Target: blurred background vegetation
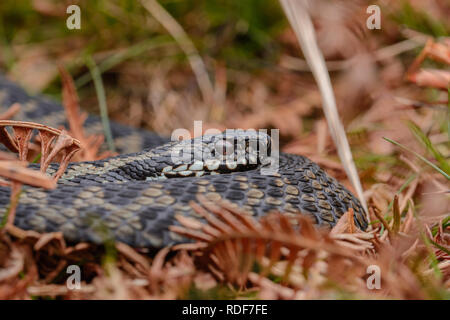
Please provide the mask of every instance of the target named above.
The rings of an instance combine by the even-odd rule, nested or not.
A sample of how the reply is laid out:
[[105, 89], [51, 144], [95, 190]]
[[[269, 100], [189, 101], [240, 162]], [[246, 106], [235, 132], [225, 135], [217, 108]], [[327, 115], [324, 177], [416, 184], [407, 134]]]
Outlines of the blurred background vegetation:
[[[102, 67], [104, 80], [116, 90], [123, 90], [117, 81], [117, 76], [130, 65], [145, 72], [147, 65], [171, 64], [169, 69], [188, 72], [185, 54], [181, 52], [166, 31], [143, 7], [140, 1], [130, 0], [67, 1], [41, 0], [3, 0], [0, 4], [0, 68], [27, 87], [31, 92], [42, 92], [59, 97], [61, 89], [55, 66], [57, 62], [63, 62], [75, 77], [82, 96], [89, 90], [84, 87], [90, 82], [84, 57], [91, 55]], [[284, 54], [301, 54], [278, 2], [273, 0], [248, 0], [244, 1], [228, 0], [170, 0], [160, 2], [185, 30], [206, 62], [213, 78], [215, 64], [223, 64], [227, 69], [257, 74], [263, 71], [271, 71], [279, 67], [280, 57]], [[400, 26], [437, 37], [449, 35], [448, 4], [443, 1], [429, 1], [434, 9], [442, 9], [437, 16], [418, 1], [378, 1], [383, 10], [383, 34], [392, 42], [399, 39], [396, 28]], [[81, 30], [70, 30], [65, 26], [66, 9], [69, 4], [79, 4], [83, 16]], [[349, 1], [349, 21], [353, 20], [355, 14], [364, 16], [368, 1]], [[330, 7], [343, 5], [344, 1], [320, 1]], [[318, 14], [316, 21], [319, 28], [323, 20], [333, 20]], [[342, 14], [342, 9], [337, 9], [337, 15]], [[135, 83], [139, 88], [143, 84]]]
[[[123, 50], [123, 60], [136, 61], [142, 64], [159, 61], [164, 58], [182, 65], [186, 59], [181, 52], [169, 48], [173, 43], [164, 28], [159, 25], [143, 7], [139, 1], [130, 0], [110, 1], [105, 0], [95, 1], [70, 1], [65, 4], [61, 1], [36, 0], [32, 1], [15, 1], [5, 0], [0, 5], [0, 43], [2, 47], [2, 69], [13, 72], [16, 63], [20, 62], [23, 51], [17, 52], [16, 48], [21, 46], [42, 47], [50, 57], [56, 58], [73, 53], [75, 61], [69, 62], [74, 73], [81, 72], [83, 65], [82, 56], [87, 55], [96, 55], [100, 58], [112, 56], [116, 50]], [[202, 55], [214, 60], [225, 61], [228, 68], [256, 70], [276, 63], [282, 45], [277, 40], [287, 27], [287, 22], [277, 1], [262, 0], [235, 1], [231, 0], [208, 1], [207, 0], [163, 1], [162, 4], [183, 27]], [[65, 9], [69, 3], [78, 3], [82, 9], [82, 30], [69, 30], [65, 24], [66, 16]], [[48, 79], [47, 85], [42, 84], [39, 89], [53, 93], [58, 93], [57, 87], [51, 87], [50, 82], [55, 79]], [[168, 46], [163, 52], [151, 52], [148, 48]]]

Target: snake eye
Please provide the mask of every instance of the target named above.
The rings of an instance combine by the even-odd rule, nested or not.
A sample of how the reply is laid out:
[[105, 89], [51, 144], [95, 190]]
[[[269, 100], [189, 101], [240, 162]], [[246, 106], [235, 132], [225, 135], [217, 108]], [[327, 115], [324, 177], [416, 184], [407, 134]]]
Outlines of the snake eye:
[[233, 152], [233, 144], [230, 142], [226, 140], [220, 140], [215, 143], [215, 154], [220, 155], [226, 155], [232, 152]]

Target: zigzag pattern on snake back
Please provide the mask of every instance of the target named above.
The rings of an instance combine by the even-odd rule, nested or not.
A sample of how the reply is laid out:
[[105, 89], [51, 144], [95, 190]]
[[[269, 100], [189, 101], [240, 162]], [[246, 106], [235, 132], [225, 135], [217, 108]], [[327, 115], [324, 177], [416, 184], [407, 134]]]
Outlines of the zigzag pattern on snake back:
[[[351, 208], [355, 210], [355, 223], [361, 229], [366, 229], [367, 223], [364, 212], [359, 201], [335, 179], [327, 175], [317, 164], [302, 156], [280, 153], [278, 172], [263, 176], [259, 170], [266, 165], [260, 161], [250, 163], [249, 144], [253, 139], [271, 144], [266, 136], [244, 134], [246, 145], [243, 161], [233, 166], [223, 163], [192, 158], [187, 164], [175, 165], [171, 158], [173, 151], [179, 144], [150, 132], [112, 123], [112, 132], [121, 155], [99, 161], [74, 163], [70, 164], [55, 190], [48, 191], [31, 187], [24, 187], [19, 200], [14, 224], [23, 229], [44, 232], [61, 231], [67, 240], [72, 242], [85, 241], [101, 243], [104, 239], [98, 228], [107, 228], [114, 239], [136, 247], [158, 248], [175, 243], [188, 241], [169, 231], [168, 227], [177, 223], [175, 218], [177, 214], [189, 216], [196, 215], [188, 203], [200, 194], [213, 201], [224, 199], [258, 217], [273, 211], [279, 211], [291, 215], [302, 213], [311, 215], [318, 225], [334, 226], [341, 215]], [[15, 102], [22, 104], [21, 112], [13, 119], [37, 122], [54, 127], [66, 124], [64, 110], [59, 104], [40, 97], [30, 97], [24, 90], [0, 76], [0, 111], [4, 111]], [[4, 215], [10, 200], [10, 190], [0, 186], [0, 220]], [[210, 149], [225, 141], [222, 136], [209, 136], [199, 140], [202, 146]], [[100, 121], [96, 116], [89, 116], [86, 122], [86, 131], [94, 133], [102, 132]], [[58, 164], [49, 167], [50, 174], [57, 169]]]

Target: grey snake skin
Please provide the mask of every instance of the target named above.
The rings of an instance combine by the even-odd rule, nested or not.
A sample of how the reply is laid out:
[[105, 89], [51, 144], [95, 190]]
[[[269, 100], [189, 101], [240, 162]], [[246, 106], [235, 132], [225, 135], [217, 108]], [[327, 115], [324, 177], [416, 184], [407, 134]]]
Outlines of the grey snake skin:
[[[176, 167], [171, 161], [169, 155], [176, 143], [148, 131], [133, 128], [111, 122], [111, 127], [117, 148], [121, 155], [99, 161], [74, 163], [70, 164], [55, 190], [44, 190], [32, 187], [23, 187], [14, 224], [22, 229], [43, 232], [61, 231], [69, 242], [87, 242], [101, 243], [105, 240], [104, 231], [115, 240], [123, 242], [135, 247], [156, 248], [187, 241], [168, 230], [169, 225], [178, 224], [174, 215], [196, 216], [189, 204], [199, 193], [213, 201], [225, 199], [257, 218], [273, 211], [279, 211], [290, 215], [307, 214], [314, 218], [318, 225], [334, 226], [341, 215], [351, 208], [355, 210], [355, 223], [361, 229], [366, 229], [367, 225], [364, 211], [355, 196], [316, 164], [303, 156], [280, 153], [278, 174], [260, 175], [261, 163], [228, 168], [222, 164], [207, 167], [192, 166]], [[41, 96], [31, 97], [18, 86], [0, 75], [0, 112], [4, 112], [14, 103], [21, 103], [21, 112], [15, 116], [16, 120], [33, 121], [54, 127], [67, 126], [62, 106]], [[10, 200], [10, 188], [0, 187], [0, 221], [4, 216]], [[98, 117], [90, 115], [85, 124], [87, 131], [93, 133], [102, 133], [101, 123]], [[205, 146], [212, 145], [222, 138], [211, 137], [201, 141]], [[49, 174], [58, 168], [58, 164], [50, 165]]]

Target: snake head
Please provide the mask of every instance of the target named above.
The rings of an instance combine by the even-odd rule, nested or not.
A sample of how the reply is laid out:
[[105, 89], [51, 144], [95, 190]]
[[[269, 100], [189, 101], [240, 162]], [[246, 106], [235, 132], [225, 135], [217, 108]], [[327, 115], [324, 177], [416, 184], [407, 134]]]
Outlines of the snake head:
[[254, 130], [233, 130], [227, 130], [219, 134], [210, 135], [206, 135], [189, 140], [184, 140], [171, 145], [170, 149], [171, 155], [171, 163], [164, 167], [161, 171], [161, 176], [168, 178], [184, 176], [197, 176], [219, 174], [250, 170], [263, 166], [270, 162], [271, 140], [270, 136], [263, 132], [258, 132]]

